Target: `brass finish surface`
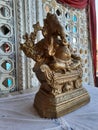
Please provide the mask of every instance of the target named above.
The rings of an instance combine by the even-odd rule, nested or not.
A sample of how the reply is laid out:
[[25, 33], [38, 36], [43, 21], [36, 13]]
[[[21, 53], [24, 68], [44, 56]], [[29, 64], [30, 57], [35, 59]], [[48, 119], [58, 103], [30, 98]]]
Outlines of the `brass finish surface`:
[[87, 92], [84, 88], [78, 88], [78, 89], [70, 91], [70, 92], [63, 93], [56, 96], [52, 95], [50, 95], [41, 90], [37, 93], [35, 99], [34, 106], [37, 110], [40, 116], [46, 118], [57, 118], [64, 115], [64, 114], [68, 114], [68, 113], [73, 111], [83, 106], [89, 102], [90, 100], [90, 98]]
[[[23, 38], [25, 39], [25, 40], [24, 44], [20, 43], [20, 49], [24, 52], [26, 56], [35, 60], [36, 62], [35, 66], [34, 66], [33, 70], [35, 73], [41, 84], [39, 91], [36, 95], [35, 98], [34, 105], [38, 112], [42, 117], [52, 118], [56, 118], [72, 111], [84, 105], [89, 102], [90, 98], [87, 92], [82, 86], [82, 72], [83, 74], [82, 67], [81, 58], [74, 52], [70, 44], [66, 42], [65, 34], [62, 27], [59, 22], [55, 14], [52, 14], [48, 13], [46, 18], [44, 20], [44, 25], [45, 26], [41, 27], [38, 21], [35, 25], [33, 25], [34, 30], [35, 31], [30, 33], [30, 35], [26, 33]], [[42, 32], [44, 38], [39, 41], [36, 44], [36, 39], [38, 31]]]

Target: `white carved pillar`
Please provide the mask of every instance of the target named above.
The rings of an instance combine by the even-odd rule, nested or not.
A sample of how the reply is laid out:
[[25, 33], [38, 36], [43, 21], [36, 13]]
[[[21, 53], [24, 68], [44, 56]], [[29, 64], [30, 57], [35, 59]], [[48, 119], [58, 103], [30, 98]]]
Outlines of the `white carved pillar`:
[[[30, 4], [29, 8], [31, 9], [30, 12], [30, 23], [31, 27], [30, 28], [30, 32], [34, 31], [33, 26], [33, 24], [36, 24], [36, 21], [37, 17], [36, 19], [37, 9], [36, 4], [36, 0], [31, 0], [29, 4]], [[31, 61], [31, 87], [39, 87], [39, 82], [34, 72], [33, 73], [33, 69], [35, 62], [32, 58]]]
[[17, 47], [16, 52], [17, 55], [16, 58], [17, 56], [16, 60], [17, 64], [16, 68], [17, 72], [16, 70], [17, 76], [17, 82], [18, 90], [21, 90], [27, 88], [27, 82], [26, 67], [26, 59], [25, 54], [21, 51], [20, 51], [19, 47], [19, 43], [23, 43], [24, 42], [23, 37], [23, 36], [25, 32], [25, 21], [24, 17], [25, 13], [24, 15], [25, 6], [25, 2], [24, 1], [26, 0], [18, 0], [14, 1], [15, 10], [15, 14], [16, 28], [16, 49]]
[[[30, 9], [31, 1], [32, 0], [25, 0], [24, 3], [25, 3], [24, 7], [25, 5], [25, 9], [24, 12], [25, 10], [24, 14], [25, 26], [25, 30], [29, 35], [30, 31], [30, 28], [32, 28], [31, 23], [31, 18], [32, 16], [30, 12], [31, 12], [31, 7]], [[26, 88], [30, 88], [31, 84], [31, 59], [30, 59], [26, 57], [26, 74], [27, 84]]]

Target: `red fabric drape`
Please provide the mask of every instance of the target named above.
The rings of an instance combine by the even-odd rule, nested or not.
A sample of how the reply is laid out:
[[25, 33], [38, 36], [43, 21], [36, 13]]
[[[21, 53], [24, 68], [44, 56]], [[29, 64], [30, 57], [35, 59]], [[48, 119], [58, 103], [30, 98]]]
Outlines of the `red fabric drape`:
[[89, 14], [89, 26], [90, 36], [91, 44], [92, 54], [93, 62], [94, 70], [94, 74], [95, 86], [96, 84], [96, 15], [95, 4], [95, 0], [58, 0], [56, 1], [62, 4], [67, 4], [75, 8], [83, 9], [84, 8], [87, 6], [88, 6], [89, 12], [88, 16]]
[[93, 62], [94, 70], [94, 75], [95, 85], [97, 84], [96, 81], [97, 83], [96, 78], [97, 78], [96, 75], [96, 35], [97, 37], [96, 33], [97, 35], [96, 30], [96, 25], [97, 27], [96, 22], [96, 13], [95, 4], [95, 0], [89, 0], [89, 4], [88, 2], [89, 8], [89, 22], [90, 36], [91, 43], [92, 53]]
[[68, 4], [73, 7], [81, 9], [86, 7], [87, 3], [88, 0], [57, 0], [57, 2], [62, 2], [60, 3]]

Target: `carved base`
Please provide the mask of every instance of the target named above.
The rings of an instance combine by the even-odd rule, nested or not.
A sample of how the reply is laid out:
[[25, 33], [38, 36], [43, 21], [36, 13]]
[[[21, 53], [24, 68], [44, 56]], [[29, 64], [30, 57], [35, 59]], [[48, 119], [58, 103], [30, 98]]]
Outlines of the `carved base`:
[[86, 104], [90, 101], [90, 97], [89, 97], [88, 93], [85, 88], [79, 88], [71, 91], [56, 95], [48, 94], [42, 90], [40, 89], [36, 95], [35, 98], [34, 102], [34, 106], [37, 110], [40, 116], [46, 118], [57, 118], [64, 115], [77, 109]]

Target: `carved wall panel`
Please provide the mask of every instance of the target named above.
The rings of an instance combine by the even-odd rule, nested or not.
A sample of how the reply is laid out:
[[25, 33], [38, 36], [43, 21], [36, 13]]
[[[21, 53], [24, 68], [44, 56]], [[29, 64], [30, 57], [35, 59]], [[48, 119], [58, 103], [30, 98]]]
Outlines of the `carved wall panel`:
[[0, 93], [3, 93], [17, 90], [16, 81], [16, 58], [15, 43], [14, 22], [14, 15], [13, 8], [14, 10], [13, 2], [12, 0], [8, 1], [8, 0], [7, 1], [1, 0], [0, 3]]
[[[2, 93], [19, 90], [26, 89], [32, 87], [32, 76], [33, 74], [32, 70], [32, 66], [34, 63], [34, 62], [27, 58], [26, 59], [25, 55], [20, 51], [19, 46], [20, 48], [19, 43], [22, 43], [23, 41], [23, 36], [27, 31], [28, 33], [32, 31], [32, 25], [35, 21], [36, 23], [36, 11], [33, 11], [35, 10], [36, 2], [32, 0], [1, 0], [0, 3], [0, 92]], [[32, 8], [33, 6], [33, 9]]]
[[[88, 26], [87, 9], [79, 10], [71, 7], [67, 5], [62, 5], [58, 3], [54, 0], [1, 0], [0, 3], [0, 92], [7, 92], [25, 89], [36, 86], [39, 86], [40, 83], [37, 79], [35, 74], [32, 70], [33, 67], [35, 62], [32, 60], [26, 57], [22, 51], [20, 51], [19, 46], [20, 48], [19, 43], [23, 43], [23, 36], [26, 32], [29, 33], [34, 30], [33, 29], [32, 25], [39, 21], [41, 26], [42, 24], [43, 26], [43, 18], [45, 18], [48, 12], [55, 13], [59, 19], [61, 23], [64, 28], [66, 35], [66, 40], [71, 43], [75, 51], [80, 54], [81, 57], [83, 62], [83, 83], [90, 84], [94, 85], [93, 81], [92, 68], [92, 61], [91, 56], [89, 34]], [[40, 40], [42, 37], [41, 33], [39, 32], [36, 40]]]

